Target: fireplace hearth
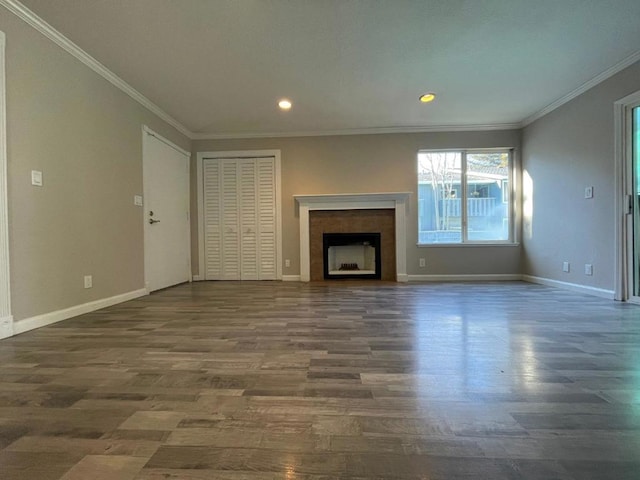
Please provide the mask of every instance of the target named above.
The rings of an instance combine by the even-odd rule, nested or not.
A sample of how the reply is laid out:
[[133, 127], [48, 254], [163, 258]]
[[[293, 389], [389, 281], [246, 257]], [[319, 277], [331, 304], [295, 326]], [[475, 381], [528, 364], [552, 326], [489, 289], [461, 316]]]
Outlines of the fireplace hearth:
[[323, 266], [325, 279], [381, 279], [381, 233], [323, 233]]

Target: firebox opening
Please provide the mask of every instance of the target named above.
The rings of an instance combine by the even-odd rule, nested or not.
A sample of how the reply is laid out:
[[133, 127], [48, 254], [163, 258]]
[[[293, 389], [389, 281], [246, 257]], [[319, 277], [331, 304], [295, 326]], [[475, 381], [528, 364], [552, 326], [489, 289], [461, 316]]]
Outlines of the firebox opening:
[[380, 233], [323, 233], [324, 279], [352, 278], [369, 279], [381, 279]]

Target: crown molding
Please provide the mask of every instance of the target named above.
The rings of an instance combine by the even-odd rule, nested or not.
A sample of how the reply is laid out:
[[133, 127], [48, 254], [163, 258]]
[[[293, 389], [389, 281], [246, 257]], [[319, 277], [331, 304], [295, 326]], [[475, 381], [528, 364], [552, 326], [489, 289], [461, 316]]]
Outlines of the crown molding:
[[640, 60], [640, 49], [615, 65], [589, 80], [574, 90], [553, 102], [534, 114], [526, 118], [522, 121], [521, 128], [530, 124], [567, 103], [573, 99], [606, 80]]
[[61, 33], [17, 0], [0, 0], [0, 4], [12, 13], [80, 61], [115, 86], [184, 135], [191, 139], [193, 134], [178, 121], [165, 112], [158, 106], [135, 89]]
[[242, 133], [224, 133], [220, 134], [192, 133], [192, 140], [248, 139], [253, 138], [309, 137], [320, 136], [363, 135], [401, 133], [418, 133], [441, 132], [470, 131], [487, 131], [521, 129], [521, 123], [507, 123], [505, 124], [480, 124], [458, 125], [445, 125], [402, 127], [376, 127], [356, 129], [323, 130], [315, 131], [281, 132], [274, 132], [260, 133], [256, 132]]
[[0, 0], [0, 6], [2, 6], [66, 51], [161, 119], [191, 140], [210, 140], [325, 136], [417, 133], [481, 131], [510, 130], [523, 128], [556, 109], [640, 60], [640, 49], [623, 60], [537, 112], [519, 122], [499, 124], [439, 125], [427, 126], [383, 127], [310, 131], [276, 132], [218, 133], [194, 133], [118, 76], [25, 6], [18, 0]]

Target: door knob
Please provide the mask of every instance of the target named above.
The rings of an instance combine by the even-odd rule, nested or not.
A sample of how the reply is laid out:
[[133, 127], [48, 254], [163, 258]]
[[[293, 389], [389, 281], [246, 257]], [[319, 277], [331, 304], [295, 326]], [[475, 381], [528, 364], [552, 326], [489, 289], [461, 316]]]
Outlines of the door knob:
[[159, 220], [155, 220], [152, 218], [149, 219], [149, 224], [153, 224], [158, 223], [161, 221]]

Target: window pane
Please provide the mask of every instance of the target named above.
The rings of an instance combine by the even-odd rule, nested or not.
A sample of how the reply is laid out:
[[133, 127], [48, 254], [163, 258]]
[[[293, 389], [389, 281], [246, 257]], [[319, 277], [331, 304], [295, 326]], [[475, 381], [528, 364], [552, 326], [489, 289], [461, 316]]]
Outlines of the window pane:
[[419, 243], [427, 244], [438, 243], [458, 243], [462, 242], [461, 215], [461, 152], [420, 152], [418, 156], [418, 211]]
[[493, 152], [489, 153], [468, 153], [467, 158], [467, 229], [468, 241], [501, 241], [508, 240], [510, 231], [509, 220], [510, 190], [509, 183], [509, 154], [505, 152]]

